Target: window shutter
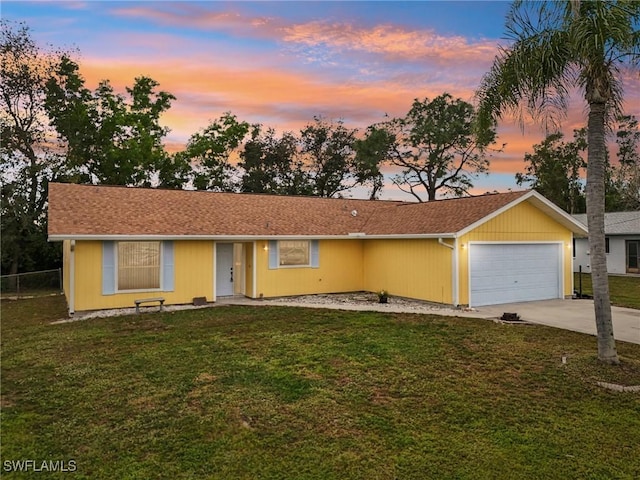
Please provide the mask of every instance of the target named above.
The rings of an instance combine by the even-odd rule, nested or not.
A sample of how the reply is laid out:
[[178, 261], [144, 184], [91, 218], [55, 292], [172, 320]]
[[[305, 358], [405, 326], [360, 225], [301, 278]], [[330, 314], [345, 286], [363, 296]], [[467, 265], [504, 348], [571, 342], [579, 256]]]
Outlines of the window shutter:
[[162, 246], [163, 251], [162, 258], [162, 282], [161, 286], [163, 291], [174, 291], [174, 246], [173, 241], [163, 241]]
[[319, 241], [317, 240], [312, 240], [310, 246], [310, 257], [311, 267], [314, 268], [319, 268]]
[[115, 294], [116, 281], [115, 278], [116, 270], [115, 265], [116, 261], [115, 254], [115, 250], [116, 246], [114, 241], [104, 241], [102, 245], [102, 295], [110, 295]]
[[278, 242], [274, 240], [270, 240], [272, 241], [269, 241], [269, 269], [277, 269], [278, 267]]

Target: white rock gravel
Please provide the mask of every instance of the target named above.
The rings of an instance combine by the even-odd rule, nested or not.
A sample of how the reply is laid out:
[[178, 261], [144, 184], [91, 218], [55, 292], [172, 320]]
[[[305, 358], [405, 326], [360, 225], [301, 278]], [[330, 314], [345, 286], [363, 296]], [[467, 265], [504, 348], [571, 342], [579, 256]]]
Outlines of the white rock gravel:
[[[51, 322], [51, 324], [58, 324], [67, 323], [91, 319], [94, 318], [101, 318], [121, 316], [132, 315], [136, 314], [135, 306], [130, 308], [109, 309], [83, 312], [78, 312], [69, 318]], [[214, 304], [209, 304], [207, 305], [198, 306], [190, 305], [169, 305], [163, 307], [163, 311], [174, 311], [208, 308], [216, 305]], [[159, 306], [151, 306], [149, 307], [140, 307], [140, 313], [148, 313], [159, 312]]]
[[280, 298], [263, 300], [265, 304], [277, 304], [289, 306], [303, 306], [315, 308], [325, 308], [351, 310], [371, 311], [401, 313], [414, 313], [448, 315], [463, 315], [476, 311], [472, 309], [457, 309], [449, 306], [398, 297], [388, 297], [388, 304], [379, 303], [376, 293], [360, 292], [343, 294], [322, 294]]

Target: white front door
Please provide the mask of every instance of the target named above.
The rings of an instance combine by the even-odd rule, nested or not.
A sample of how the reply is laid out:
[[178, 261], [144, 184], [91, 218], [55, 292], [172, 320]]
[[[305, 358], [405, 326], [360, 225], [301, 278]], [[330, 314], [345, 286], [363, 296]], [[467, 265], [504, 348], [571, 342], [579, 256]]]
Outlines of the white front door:
[[562, 265], [561, 244], [549, 243], [529, 244], [471, 244], [469, 253], [470, 277], [470, 306], [478, 306], [548, 299], [562, 298]]
[[216, 246], [216, 276], [215, 280], [216, 284], [216, 297], [231, 296], [234, 294], [234, 273], [233, 269], [234, 263], [234, 251], [233, 244], [229, 243], [218, 243]]

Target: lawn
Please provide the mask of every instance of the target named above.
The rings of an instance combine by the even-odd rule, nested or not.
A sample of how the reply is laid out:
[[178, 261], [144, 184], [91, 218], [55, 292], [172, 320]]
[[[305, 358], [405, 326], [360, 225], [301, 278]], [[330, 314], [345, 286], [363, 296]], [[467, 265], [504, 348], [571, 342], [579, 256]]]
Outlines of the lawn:
[[[640, 309], [640, 277], [636, 277], [615, 275], [609, 275], [609, 282], [610, 296], [612, 305], [631, 308]], [[582, 273], [582, 293], [592, 295], [592, 291], [591, 274]], [[579, 291], [580, 274], [574, 272], [574, 290]]]
[[[34, 478], [34, 474], [7, 473], [7, 461], [29, 459], [74, 462], [73, 478], [156, 479], [214, 478], [219, 479], [464, 479], [491, 478], [631, 479], [640, 477], [640, 393], [609, 391], [594, 384], [598, 380], [630, 385], [640, 385], [640, 345], [617, 343], [623, 362], [617, 367], [599, 365], [595, 359], [595, 337], [539, 326], [500, 325], [489, 321], [421, 315], [348, 312], [277, 307], [225, 307], [90, 320], [54, 325], [49, 323], [65, 316], [61, 296], [2, 302], [2, 465], [6, 478]], [[45, 478], [67, 478], [70, 473], [59, 473]]]

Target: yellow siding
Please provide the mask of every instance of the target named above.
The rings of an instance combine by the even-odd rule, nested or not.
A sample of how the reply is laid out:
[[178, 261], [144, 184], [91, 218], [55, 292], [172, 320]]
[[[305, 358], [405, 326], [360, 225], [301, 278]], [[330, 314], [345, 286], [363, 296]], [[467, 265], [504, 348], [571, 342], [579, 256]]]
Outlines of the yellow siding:
[[244, 295], [245, 291], [246, 284], [245, 279], [245, 270], [243, 266], [245, 262], [244, 255], [244, 245], [240, 243], [235, 243], [233, 253], [234, 262], [233, 266], [234, 286], [234, 295]]
[[71, 241], [66, 239], [63, 243], [63, 290], [68, 306], [70, 299], [70, 257], [71, 253], [70, 248]]
[[255, 298], [255, 293], [253, 290], [253, 251], [254, 243], [244, 243], [245, 247], [244, 251], [245, 255], [244, 261], [245, 275], [245, 296], [252, 298]]
[[537, 241], [562, 242], [563, 246], [564, 278], [564, 296], [572, 295], [572, 252], [567, 246], [572, 244], [572, 233], [564, 227], [532, 205], [527, 202], [523, 202], [478, 227], [459, 239], [459, 288], [460, 296], [459, 303], [465, 305], [469, 303], [468, 247], [469, 242], [518, 242]]
[[319, 268], [303, 267], [297, 267], [269, 269], [269, 261], [268, 242], [264, 241], [257, 242], [257, 297], [273, 297], [304, 294], [345, 292], [362, 290], [363, 278], [363, 257], [362, 253], [363, 245], [361, 240], [320, 240], [319, 245]]
[[160, 296], [164, 297], [167, 304], [182, 304], [191, 303], [194, 297], [204, 296], [211, 301], [213, 290], [213, 243], [209, 241], [174, 241], [174, 249], [175, 287], [173, 292], [160, 292], [156, 291], [128, 293], [119, 293], [112, 295], [102, 295], [102, 241], [76, 241], [75, 256], [76, 271], [75, 282], [76, 287], [75, 304], [76, 311], [112, 308], [130, 307], [134, 306], [134, 300], [140, 298]]
[[168, 303], [191, 303], [194, 297], [206, 297], [209, 302], [213, 297], [214, 266], [213, 255], [213, 243], [209, 241], [175, 241], [174, 246], [175, 292], [163, 292], [162, 296], [166, 298]]
[[417, 240], [370, 240], [365, 242], [364, 251], [364, 290], [371, 291], [387, 290], [390, 294], [399, 296], [449, 304], [453, 302], [452, 295], [452, 250], [440, 244], [435, 239]]

